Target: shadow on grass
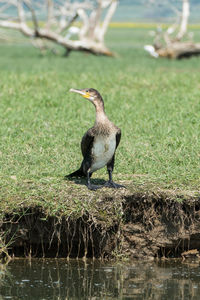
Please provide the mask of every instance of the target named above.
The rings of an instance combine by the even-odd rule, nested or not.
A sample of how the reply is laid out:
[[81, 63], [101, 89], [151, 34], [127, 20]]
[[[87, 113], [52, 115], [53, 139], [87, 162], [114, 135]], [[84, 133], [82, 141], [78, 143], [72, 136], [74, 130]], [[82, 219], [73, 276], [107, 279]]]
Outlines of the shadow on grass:
[[[69, 181], [71, 181], [77, 184], [82, 185], [86, 185], [87, 179], [85, 178], [77, 178], [75, 177], [69, 178], [66, 176], [65, 175], [64, 180]], [[97, 185], [102, 186], [107, 182], [103, 179], [91, 179], [91, 184], [93, 185]]]

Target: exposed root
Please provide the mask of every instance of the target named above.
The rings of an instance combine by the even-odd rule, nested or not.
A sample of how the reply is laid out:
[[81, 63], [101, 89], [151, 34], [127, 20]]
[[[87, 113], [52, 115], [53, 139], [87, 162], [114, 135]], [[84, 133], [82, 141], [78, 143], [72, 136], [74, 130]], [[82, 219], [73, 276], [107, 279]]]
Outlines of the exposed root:
[[106, 249], [106, 244], [111, 235], [115, 233], [115, 229], [111, 227], [106, 230], [99, 224], [93, 222], [88, 215], [84, 215], [75, 220], [68, 218], [47, 217], [46, 219], [40, 208], [29, 209], [27, 216], [20, 217], [19, 215], [14, 217], [7, 216], [7, 220], [3, 223], [2, 228], [6, 233], [4, 240], [6, 245], [9, 241], [12, 235], [14, 238], [9, 248], [5, 248], [7, 252], [1, 246], [1, 252], [5, 252], [6, 254], [11, 256], [40, 257], [58, 257], [83, 258], [92, 257], [97, 258], [104, 257], [113, 249]]

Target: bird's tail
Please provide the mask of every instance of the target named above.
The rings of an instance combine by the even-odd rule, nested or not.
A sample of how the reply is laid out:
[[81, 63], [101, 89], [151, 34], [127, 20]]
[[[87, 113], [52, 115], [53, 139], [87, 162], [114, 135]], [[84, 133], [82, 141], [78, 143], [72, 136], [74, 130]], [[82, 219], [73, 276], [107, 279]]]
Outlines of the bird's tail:
[[83, 171], [81, 167], [78, 169], [78, 170], [65, 176], [65, 180], [66, 179], [74, 177], [86, 177], [86, 176]]

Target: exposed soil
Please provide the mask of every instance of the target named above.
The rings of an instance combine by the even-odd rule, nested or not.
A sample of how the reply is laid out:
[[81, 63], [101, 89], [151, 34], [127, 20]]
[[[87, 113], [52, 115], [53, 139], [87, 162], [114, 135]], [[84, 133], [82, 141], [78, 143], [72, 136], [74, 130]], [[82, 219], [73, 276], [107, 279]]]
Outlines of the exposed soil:
[[[168, 192], [127, 192], [102, 193], [101, 201], [97, 200], [97, 205], [104, 208], [107, 214], [103, 218], [101, 213], [98, 214], [98, 209], [94, 214], [85, 210], [78, 217], [54, 216], [49, 216], [42, 207], [38, 206], [20, 208], [18, 212], [5, 214], [0, 225], [0, 230], [1, 237], [0, 242], [1, 256], [50, 257], [71, 257], [75, 258], [80, 257], [109, 258], [139, 258], [172, 257], [180, 257], [182, 252], [192, 249], [200, 250], [200, 197], [192, 195], [188, 196], [179, 195]], [[113, 208], [113, 204], [118, 207], [118, 211]]]
[[196, 249], [200, 250], [200, 199], [196, 199], [184, 200], [181, 202], [174, 200], [165, 199], [163, 194], [158, 197], [153, 198], [145, 197], [142, 199], [136, 197], [136, 199], [128, 197], [124, 206], [125, 217], [123, 227], [123, 237], [124, 239], [122, 247], [124, 253], [126, 252], [129, 256], [137, 258], [150, 257], [180, 257], [182, 252], [192, 249]]

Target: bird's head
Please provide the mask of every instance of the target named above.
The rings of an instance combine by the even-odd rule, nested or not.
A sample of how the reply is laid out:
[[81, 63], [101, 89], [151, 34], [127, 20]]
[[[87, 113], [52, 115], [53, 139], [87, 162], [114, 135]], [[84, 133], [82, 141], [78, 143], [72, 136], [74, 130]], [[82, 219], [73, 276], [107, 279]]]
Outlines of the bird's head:
[[96, 106], [104, 105], [103, 104], [103, 100], [99, 92], [96, 90], [92, 88], [86, 89], [75, 89], [71, 88], [70, 91], [70, 92], [74, 92], [79, 94], [83, 97], [87, 99], [91, 102]]

